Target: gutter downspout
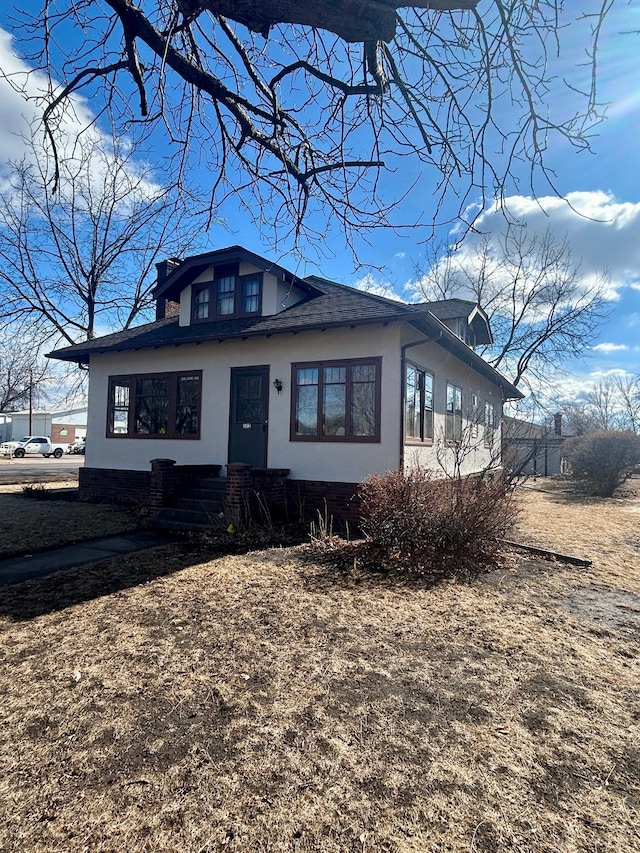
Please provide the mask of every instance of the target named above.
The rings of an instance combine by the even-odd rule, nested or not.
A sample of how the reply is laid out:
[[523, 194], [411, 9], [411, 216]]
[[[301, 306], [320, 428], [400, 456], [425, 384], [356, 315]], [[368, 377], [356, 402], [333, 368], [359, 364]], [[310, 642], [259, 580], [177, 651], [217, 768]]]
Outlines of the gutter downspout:
[[438, 341], [442, 336], [442, 332], [440, 329], [436, 337], [426, 337], [416, 341], [406, 344], [401, 347], [401, 358], [400, 407], [399, 454], [399, 470], [404, 471], [404, 423], [406, 400], [406, 351], [410, 348], [424, 344]]

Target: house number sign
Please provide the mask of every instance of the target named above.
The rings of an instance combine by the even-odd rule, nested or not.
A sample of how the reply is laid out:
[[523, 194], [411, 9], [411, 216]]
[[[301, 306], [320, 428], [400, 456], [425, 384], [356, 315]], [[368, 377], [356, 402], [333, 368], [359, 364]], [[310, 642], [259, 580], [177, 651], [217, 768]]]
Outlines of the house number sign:
[[246, 430], [247, 429], [251, 429], [252, 426], [251, 423], [243, 423], [242, 428]]

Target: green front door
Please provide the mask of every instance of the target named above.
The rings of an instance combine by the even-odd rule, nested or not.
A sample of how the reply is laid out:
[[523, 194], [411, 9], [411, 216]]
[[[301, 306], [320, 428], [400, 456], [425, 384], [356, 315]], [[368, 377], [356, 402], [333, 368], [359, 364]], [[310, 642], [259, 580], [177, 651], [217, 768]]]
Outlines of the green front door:
[[269, 366], [259, 366], [244, 368], [232, 368], [231, 372], [229, 450], [228, 462], [245, 462], [256, 468], [264, 468], [267, 464], [267, 426], [269, 375]]

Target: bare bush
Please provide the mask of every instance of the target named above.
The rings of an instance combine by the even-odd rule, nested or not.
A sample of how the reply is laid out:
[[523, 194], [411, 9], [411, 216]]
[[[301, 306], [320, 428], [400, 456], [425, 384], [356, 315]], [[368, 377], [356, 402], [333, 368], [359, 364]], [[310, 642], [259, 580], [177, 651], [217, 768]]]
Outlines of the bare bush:
[[359, 495], [361, 502], [361, 527], [384, 561], [408, 572], [438, 574], [446, 576], [467, 575], [479, 572], [494, 562], [500, 547], [500, 540], [515, 520], [516, 512], [510, 487], [500, 478], [479, 477], [436, 479], [428, 470], [417, 468], [406, 472], [396, 471], [372, 475], [360, 486]]
[[604, 430], [581, 436], [577, 436], [567, 440], [564, 445], [563, 451], [571, 466], [572, 476], [583, 483], [587, 490], [596, 496], [607, 497], [612, 495], [616, 488], [625, 481], [640, 462], [640, 437], [631, 431]]

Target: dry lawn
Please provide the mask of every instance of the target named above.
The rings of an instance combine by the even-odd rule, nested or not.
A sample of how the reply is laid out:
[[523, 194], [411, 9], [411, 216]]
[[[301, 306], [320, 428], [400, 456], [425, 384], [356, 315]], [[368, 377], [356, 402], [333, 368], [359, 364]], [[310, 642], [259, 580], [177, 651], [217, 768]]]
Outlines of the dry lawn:
[[173, 851], [324, 851], [423, 853], [427, 851], [581, 851], [621, 853], [640, 850], [640, 664], [637, 656], [640, 633], [640, 499], [632, 490], [612, 501], [576, 501], [560, 485], [524, 488], [519, 538], [594, 559], [590, 570], [524, 560], [469, 585], [446, 583], [431, 588], [355, 572], [341, 576], [303, 559], [303, 548], [209, 560], [181, 547], [158, 549], [0, 591], [2, 725], [0, 729], [0, 851]]
[[[134, 529], [137, 525], [137, 519], [130, 509], [124, 509], [109, 505], [86, 504], [59, 500], [36, 500], [23, 497], [21, 485], [2, 485], [0, 489], [0, 558], [46, 550], [73, 542], [77, 542]], [[66, 487], [77, 487], [77, 482], [48, 484], [36, 487], [55, 492]]]

